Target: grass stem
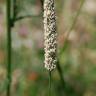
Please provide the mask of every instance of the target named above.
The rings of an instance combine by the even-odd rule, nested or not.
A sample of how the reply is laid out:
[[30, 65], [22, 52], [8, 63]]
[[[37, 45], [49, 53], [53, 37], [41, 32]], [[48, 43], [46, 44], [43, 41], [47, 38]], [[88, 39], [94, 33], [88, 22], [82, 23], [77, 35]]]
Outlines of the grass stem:
[[49, 71], [49, 96], [51, 96], [51, 71]]
[[6, 12], [7, 26], [7, 53], [8, 51], [7, 56], [7, 78], [8, 82], [7, 89], [6, 96], [11, 96], [11, 0], [6, 0]]

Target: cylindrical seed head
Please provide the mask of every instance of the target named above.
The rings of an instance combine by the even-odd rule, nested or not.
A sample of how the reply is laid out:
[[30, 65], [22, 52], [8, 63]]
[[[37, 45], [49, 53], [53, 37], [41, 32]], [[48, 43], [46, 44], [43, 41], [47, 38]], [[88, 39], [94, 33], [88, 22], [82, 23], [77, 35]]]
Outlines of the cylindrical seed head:
[[44, 64], [45, 62], [45, 68], [50, 71], [51, 71], [56, 68], [56, 64], [57, 60], [56, 55], [57, 51], [56, 53], [57, 47], [57, 41], [56, 37], [57, 39], [56, 24], [56, 16], [54, 8], [54, 0], [44, 0], [44, 43], [45, 49], [44, 47], [45, 51], [45, 59]]

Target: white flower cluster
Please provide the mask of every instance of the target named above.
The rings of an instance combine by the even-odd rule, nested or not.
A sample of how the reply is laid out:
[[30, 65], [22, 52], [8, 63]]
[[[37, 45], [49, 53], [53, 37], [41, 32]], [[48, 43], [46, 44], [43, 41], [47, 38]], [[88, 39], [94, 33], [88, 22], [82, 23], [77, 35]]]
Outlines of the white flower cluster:
[[44, 64], [45, 62], [45, 68], [50, 71], [51, 71], [56, 68], [56, 64], [57, 60], [56, 56], [57, 50], [56, 52], [57, 46], [57, 41], [56, 37], [57, 39], [56, 24], [56, 16], [54, 8], [54, 0], [44, 0], [44, 37], [45, 43], [44, 41], [45, 51], [45, 59]]

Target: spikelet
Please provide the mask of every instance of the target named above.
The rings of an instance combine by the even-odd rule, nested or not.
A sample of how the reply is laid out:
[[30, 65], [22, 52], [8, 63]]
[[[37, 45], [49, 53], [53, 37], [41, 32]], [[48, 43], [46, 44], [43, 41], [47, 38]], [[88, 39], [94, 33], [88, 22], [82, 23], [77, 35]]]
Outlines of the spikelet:
[[56, 24], [56, 16], [54, 8], [54, 0], [44, 0], [44, 39], [45, 53], [45, 59], [44, 64], [45, 62], [45, 68], [50, 71], [51, 71], [56, 68], [57, 56], [56, 58], [57, 52], [57, 41], [56, 37], [57, 39]]

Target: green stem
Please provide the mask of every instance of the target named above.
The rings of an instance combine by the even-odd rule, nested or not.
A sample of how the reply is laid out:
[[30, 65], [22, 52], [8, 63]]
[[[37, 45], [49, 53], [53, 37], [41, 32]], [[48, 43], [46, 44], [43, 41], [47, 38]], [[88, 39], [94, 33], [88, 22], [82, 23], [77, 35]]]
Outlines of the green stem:
[[11, 1], [9, 0], [5, 1], [8, 2], [6, 4], [6, 8], [7, 18], [6, 16], [7, 22], [7, 52], [8, 50], [7, 57], [7, 63], [8, 61], [7, 68], [7, 78], [8, 82], [7, 89], [6, 96], [11, 96], [10, 92], [11, 94], [11, 12], [10, 14], [11, 10]]
[[13, 19], [15, 19], [17, 15], [17, 7], [16, 0], [13, 0]]
[[66, 83], [63, 77], [63, 75], [62, 68], [61, 68], [59, 60], [58, 60], [57, 64], [57, 68], [60, 78], [60, 79], [62, 83], [63, 89], [65, 89], [65, 85]]
[[49, 71], [49, 96], [51, 96], [51, 71]]
[[14, 20], [14, 23], [23, 19], [29, 18], [33, 18], [40, 17], [42, 15], [40, 14], [38, 15], [28, 15], [16, 17]]
[[13, 14], [12, 19], [12, 27], [14, 27], [16, 16], [17, 18], [17, 7], [16, 0], [13, 0], [12, 4], [13, 12], [12, 16]]

